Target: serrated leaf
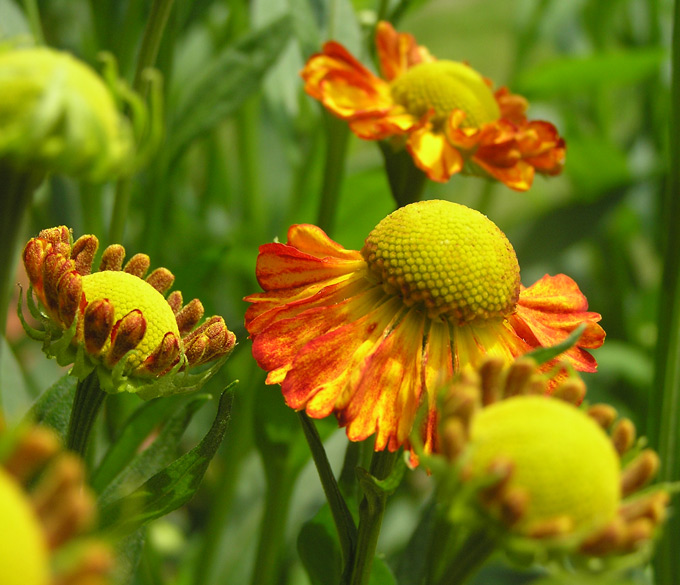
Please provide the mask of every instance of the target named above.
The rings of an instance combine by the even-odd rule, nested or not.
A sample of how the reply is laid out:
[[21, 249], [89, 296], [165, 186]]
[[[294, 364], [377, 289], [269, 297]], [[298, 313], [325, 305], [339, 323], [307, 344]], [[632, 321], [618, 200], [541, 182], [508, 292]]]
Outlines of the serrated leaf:
[[249, 97], [260, 89], [262, 77], [284, 49], [290, 38], [292, 30], [290, 18], [286, 15], [268, 25], [249, 34], [233, 45], [220, 52], [212, 61], [203, 65], [191, 83], [181, 89], [181, 95], [173, 109], [174, 115], [169, 124], [169, 150], [168, 159], [171, 164], [193, 139], [211, 128], [224, 117], [232, 113]]
[[56, 382], [46, 391], [40, 396], [26, 416], [36, 423], [40, 423], [52, 428], [63, 440], [66, 437], [71, 410], [73, 403], [77, 382], [75, 377], [66, 374]]
[[531, 97], [550, 97], [568, 94], [582, 94], [588, 90], [605, 84], [609, 87], [617, 85], [638, 83], [658, 72], [661, 65], [667, 57], [667, 51], [658, 47], [646, 47], [617, 52], [596, 54], [585, 57], [567, 57], [555, 59], [524, 71], [513, 86], [513, 90]]
[[[97, 484], [102, 492], [99, 501], [99, 506], [106, 506], [117, 498], [128, 489], [138, 486], [169, 464], [176, 457], [178, 442], [197, 411], [211, 397], [208, 395], [201, 395], [192, 399], [182, 410], [169, 419], [151, 445], [135, 456], [126, 463], [122, 461], [124, 467], [112, 477], [110, 483]], [[140, 439], [146, 439], [149, 434], [139, 436]]]
[[190, 500], [196, 492], [203, 477], [225, 434], [231, 408], [231, 385], [222, 393], [214, 422], [204, 439], [193, 449], [175, 461], [162, 471], [158, 473], [129, 495], [103, 508], [101, 512], [101, 525], [113, 531], [119, 536], [129, 534], [148, 522], [165, 515], [175, 510]]

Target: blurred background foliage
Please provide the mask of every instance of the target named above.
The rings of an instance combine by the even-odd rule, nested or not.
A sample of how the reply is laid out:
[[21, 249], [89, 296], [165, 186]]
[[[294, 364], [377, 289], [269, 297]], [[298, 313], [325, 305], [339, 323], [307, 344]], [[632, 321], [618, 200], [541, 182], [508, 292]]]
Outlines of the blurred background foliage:
[[[168, 266], [187, 300], [199, 296], [209, 314], [221, 314], [240, 340], [233, 357], [210, 384], [216, 391], [238, 378], [231, 427], [197, 497], [186, 509], [151, 525], [136, 583], [248, 583], [255, 552], [265, 485], [288, 473], [293, 489], [286, 541], [279, 547], [285, 561], [280, 583], [309, 584], [296, 551], [296, 535], [324, 501], [295, 416], [285, 408], [277, 387], [263, 387], [264, 377], [252, 360], [243, 321], [245, 295], [260, 290], [253, 274], [258, 245], [285, 237], [290, 223], [317, 222], [328, 120], [320, 105], [304, 95], [299, 74], [303, 61], [333, 37], [368, 64], [373, 60], [370, 32], [379, 11], [390, 17], [398, 30], [410, 32], [437, 57], [467, 61], [484, 75], [530, 99], [529, 118], [551, 120], [567, 141], [567, 163], [562, 177], [547, 180], [538, 176], [531, 191], [522, 194], [479, 179], [456, 176], [447, 184], [428, 184], [424, 197], [449, 199], [483, 211], [507, 234], [517, 253], [525, 286], [546, 274], [567, 273], [579, 283], [593, 310], [602, 314], [608, 341], [596, 353], [600, 373], [587, 376], [589, 400], [613, 403], [644, 432], [647, 424], [661, 274], [669, 108], [671, 5], [670, 0], [382, 0], [176, 0], [156, 60], [163, 75], [165, 138], [158, 155], [132, 180], [130, 205], [121, 241], [129, 253], [148, 252], [153, 266]], [[37, 30], [37, 12], [45, 43], [70, 51], [100, 70], [99, 52], [112, 52], [123, 76], [133, 83], [140, 40], [155, 3], [143, 0], [0, 0], [0, 39]], [[339, 201], [330, 235], [348, 248], [359, 249], [371, 228], [394, 208], [377, 145], [351, 136]], [[87, 185], [54, 175], [39, 190], [23, 227], [24, 241], [44, 228], [62, 224], [111, 244], [111, 221], [117, 185]], [[45, 362], [36, 344], [27, 340], [11, 308], [7, 339], [10, 351], [2, 351], [3, 405], [9, 419], [21, 417], [38, 394], [61, 374], [55, 364]], [[412, 473], [389, 506], [380, 547], [389, 557], [405, 545], [430, 486], [424, 473]], [[341, 463], [347, 440], [333, 421], [320, 421], [333, 466]], [[484, 570], [478, 583], [527, 583], [537, 575], [512, 573], [501, 564]], [[116, 397], [106, 414], [110, 428], [139, 403], [136, 397]], [[193, 445], [209, 424], [211, 413], [200, 411], [186, 439]], [[261, 456], [280, 461], [280, 470], [263, 472]]]

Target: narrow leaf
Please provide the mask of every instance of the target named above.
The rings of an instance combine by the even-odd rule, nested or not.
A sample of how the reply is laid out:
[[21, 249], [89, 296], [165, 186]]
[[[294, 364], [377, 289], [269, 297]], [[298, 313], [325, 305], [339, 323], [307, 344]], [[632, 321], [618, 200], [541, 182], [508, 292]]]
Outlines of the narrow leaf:
[[540, 365], [549, 361], [557, 357], [564, 352], [576, 345], [586, 327], [586, 323], [581, 323], [565, 340], [551, 347], [539, 348], [526, 354], [526, 356], [534, 359]]
[[34, 422], [46, 425], [56, 431], [63, 440], [66, 436], [72, 404], [74, 399], [77, 380], [75, 377], [66, 374], [56, 382], [46, 391], [40, 396], [27, 415]]

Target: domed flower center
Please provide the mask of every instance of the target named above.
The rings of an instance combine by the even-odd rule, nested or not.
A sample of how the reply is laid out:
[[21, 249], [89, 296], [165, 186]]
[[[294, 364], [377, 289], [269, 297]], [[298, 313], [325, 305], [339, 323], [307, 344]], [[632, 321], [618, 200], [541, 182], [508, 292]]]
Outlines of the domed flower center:
[[[137, 348], [139, 355], [129, 363], [136, 366], [158, 346], [166, 333], [173, 332], [179, 341], [180, 337], [176, 320], [172, 310], [163, 295], [141, 278], [121, 271], [103, 271], [93, 273], [82, 278], [82, 286], [88, 303], [102, 299], [107, 299], [114, 305], [114, 323], [135, 309], [140, 310], [146, 321], [146, 333]], [[110, 341], [103, 348], [104, 352], [108, 349]]]
[[500, 116], [500, 111], [492, 91], [479, 73], [470, 67], [460, 62], [442, 60], [415, 65], [394, 80], [391, 85], [392, 98], [413, 115], [419, 117], [424, 115], [432, 107], [435, 113], [432, 122], [435, 127], [441, 127], [455, 108], [466, 112], [466, 117], [462, 125], [466, 127], [478, 127], [485, 123], [497, 120]]
[[0, 468], [0, 513], [4, 527], [0, 535], [0, 582], [4, 585], [46, 585], [50, 582], [47, 546], [36, 515], [23, 491], [14, 479]]
[[365, 242], [362, 253], [373, 275], [378, 278], [387, 292], [401, 295], [407, 305], [424, 304], [431, 317], [444, 316], [456, 324], [500, 318], [509, 314], [514, 310], [519, 294], [519, 266], [512, 246], [496, 225], [479, 212], [448, 201], [435, 200], [414, 203], [399, 209], [382, 220], [371, 232]]
[[537, 396], [522, 396], [501, 401], [483, 409], [473, 419], [470, 431], [469, 456], [468, 462], [474, 474], [484, 474], [490, 463], [499, 457], [512, 461], [514, 465], [508, 488], [524, 489], [529, 497], [526, 512], [515, 529], [521, 532], [530, 531], [532, 526], [561, 517], [571, 518], [574, 531], [598, 529], [614, 518], [620, 504], [620, 463], [610, 439], [595, 421], [577, 408], [560, 400]]

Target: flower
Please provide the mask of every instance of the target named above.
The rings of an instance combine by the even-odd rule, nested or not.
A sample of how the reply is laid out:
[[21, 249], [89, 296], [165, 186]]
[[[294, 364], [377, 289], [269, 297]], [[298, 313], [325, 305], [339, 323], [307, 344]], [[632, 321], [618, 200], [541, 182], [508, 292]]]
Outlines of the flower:
[[665, 519], [669, 496], [663, 489], [654, 488], [638, 493], [655, 475], [658, 469], [658, 457], [652, 450], [635, 447], [635, 428], [629, 419], [617, 419], [616, 410], [606, 405], [593, 405], [588, 410], [576, 407], [585, 392], [585, 385], [575, 373], [559, 382], [550, 395], [546, 395], [552, 383], [550, 376], [540, 372], [533, 360], [521, 357], [508, 367], [497, 359], [489, 359], [476, 371], [469, 371], [459, 377], [443, 391], [441, 426], [444, 466], [436, 465], [438, 455], [427, 459], [436, 473], [453, 474], [464, 480], [448, 484], [456, 487], [450, 494], [452, 520], [461, 520], [467, 496], [472, 495], [482, 516], [475, 521], [496, 525], [489, 532], [497, 534], [499, 524], [510, 548], [519, 545], [519, 550], [540, 552], [553, 547], [588, 556], [601, 556], [633, 553], [647, 546]]
[[360, 138], [371, 140], [392, 139], [397, 145], [405, 143], [415, 163], [433, 181], [446, 182], [456, 173], [483, 175], [501, 181], [514, 190], [525, 191], [531, 186], [535, 172], [550, 175], [560, 174], [564, 162], [565, 144], [552, 124], [542, 121], [528, 121], [525, 115], [528, 104], [524, 98], [500, 87], [494, 94], [490, 82], [465, 63], [436, 59], [409, 34], [397, 33], [388, 22], [380, 22], [377, 27], [376, 42], [382, 77], [377, 77], [361, 64], [339, 42], [326, 42], [322, 51], [309, 59], [302, 72], [306, 92], [337, 116], [349, 122], [350, 129]]
[[565, 360], [579, 371], [595, 371], [597, 362], [582, 348], [598, 348], [605, 340], [598, 313], [587, 312], [587, 302], [575, 283], [566, 275], [546, 276], [527, 289], [520, 286], [518, 262], [506, 237], [487, 217], [467, 207], [446, 201], [435, 200], [413, 203], [390, 214], [370, 233], [361, 251], [346, 250], [313, 225], [294, 225], [288, 230], [288, 242], [261, 245], [255, 273], [264, 292], [250, 295], [245, 324], [253, 342], [253, 355], [260, 366], [268, 372], [267, 384], [280, 384], [287, 405], [318, 419], [335, 413], [351, 441], [361, 441], [375, 433], [375, 449], [395, 451], [408, 440], [420, 403], [427, 404], [423, 432], [426, 450], [437, 449], [437, 390], [449, 383], [455, 373], [478, 366], [487, 355], [499, 356], [507, 363], [531, 350], [561, 342], [582, 322], [587, 326], [577, 345], [563, 354]]
[[0, 513], [3, 519], [3, 529], [0, 535], [0, 582], [4, 585], [105, 585], [112, 563], [112, 553], [104, 543], [82, 535], [92, 526], [95, 513], [95, 498], [85, 484], [85, 471], [81, 460], [73, 454], [62, 451], [56, 435], [44, 427], [34, 427], [7, 431], [0, 419], [0, 445], [4, 456], [0, 468]]
[[0, 93], [3, 97], [0, 107], [0, 161], [25, 171], [60, 172], [88, 180], [107, 180], [132, 171], [136, 150], [131, 123], [119, 110], [114, 94], [101, 78], [87, 65], [69, 54], [46, 47], [18, 47], [12, 49], [0, 47]]
[[[43, 323], [46, 331], [37, 331], [25, 325], [28, 334], [44, 341], [45, 351], [62, 365], [75, 364], [72, 373], [82, 379], [96, 369], [102, 389], [110, 393], [123, 391], [136, 392], [144, 399], [195, 389], [220, 367], [235, 345], [235, 335], [229, 331], [221, 317], [213, 316], [196, 328], [205, 311], [197, 298], [184, 306], [181, 292], [174, 291], [166, 298], [162, 295], [173, 285], [174, 277], [166, 268], [158, 268], [144, 278], [151, 262], [145, 254], [134, 255], [123, 268], [125, 249], [119, 245], [108, 246], [103, 252], [99, 272], [92, 272], [92, 264], [99, 242], [94, 235], [84, 235], [73, 243], [70, 231], [64, 226], [41, 231], [39, 236], [30, 240], [24, 249], [23, 258], [32, 289], [46, 313], [39, 313], [29, 297], [29, 309]], [[184, 370], [214, 361], [212, 366], [201, 375], [188, 376]]]

